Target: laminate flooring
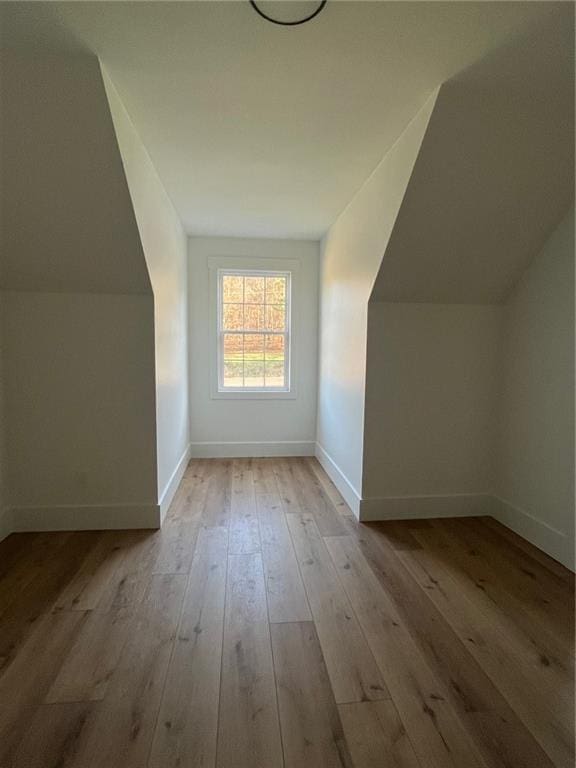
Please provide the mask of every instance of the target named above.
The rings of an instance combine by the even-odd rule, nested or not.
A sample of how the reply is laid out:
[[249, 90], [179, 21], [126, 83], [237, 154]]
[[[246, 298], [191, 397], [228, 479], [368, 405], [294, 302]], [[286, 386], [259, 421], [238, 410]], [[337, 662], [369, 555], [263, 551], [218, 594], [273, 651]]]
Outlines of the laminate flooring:
[[265, 458], [191, 461], [161, 530], [13, 534], [0, 543], [0, 767], [5, 768], [562, 768], [574, 767], [574, 575], [489, 517], [359, 524], [315, 458]]

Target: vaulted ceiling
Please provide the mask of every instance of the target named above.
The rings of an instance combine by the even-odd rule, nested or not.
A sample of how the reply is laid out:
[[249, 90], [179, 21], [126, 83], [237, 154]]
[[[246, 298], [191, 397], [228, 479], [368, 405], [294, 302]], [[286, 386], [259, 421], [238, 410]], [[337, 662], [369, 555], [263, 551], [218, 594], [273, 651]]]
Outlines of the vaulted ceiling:
[[[140, 2], [1, 3], [2, 44], [38, 49], [41, 44], [86, 48], [98, 55], [111, 77], [189, 234], [320, 238], [331, 225], [431, 93], [438, 86], [517, 35], [541, 24], [554, 10], [550, 2], [329, 2], [321, 16], [303, 27], [276, 28], [257, 16], [246, 1], [232, 2]], [[274, 3], [273, 13], [289, 15], [295, 6]]]
[[519, 36], [442, 85], [373, 289], [372, 300], [454, 303], [496, 303], [504, 301], [529, 263], [533, 259], [574, 200], [574, 5], [565, 3], [546, 19], [532, 33]]

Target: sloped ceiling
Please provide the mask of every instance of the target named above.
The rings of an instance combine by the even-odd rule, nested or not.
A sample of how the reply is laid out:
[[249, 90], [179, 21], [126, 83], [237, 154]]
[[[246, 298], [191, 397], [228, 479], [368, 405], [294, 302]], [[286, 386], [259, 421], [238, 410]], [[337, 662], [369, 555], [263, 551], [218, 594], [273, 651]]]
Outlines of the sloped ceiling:
[[461, 303], [498, 303], [504, 299], [571, 204], [574, 196], [574, 5], [564, 3], [535, 33], [521, 36], [464, 71], [442, 87], [372, 293], [372, 300]]
[[[525, 27], [538, 23], [550, 13], [550, 2], [341, 2], [331, 0], [318, 18], [301, 28], [279, 28], [259, 19], [246, 0], [235, 2], [125, 2], [15, 3], [7, 36], [33, 46], [50, 37], [69, 46], [71, 38], [100, 56], [189, 234], [319, 238], [325, 233], [437, 86]], [[276, 14], [290, 15], [293, 4], [262, 2]], [[299, 11], [311, 3], [296, 3]]]
[[149, 278], [97, 58], [92, 54], [67, 52], [23, 54], [19, 51], [4, 49], [0, 62], [2, 74], [0, 85], [0, 159], [2, 170], [0, 189], [0, 284], [3, 289], [31, 291], [152, 294]]

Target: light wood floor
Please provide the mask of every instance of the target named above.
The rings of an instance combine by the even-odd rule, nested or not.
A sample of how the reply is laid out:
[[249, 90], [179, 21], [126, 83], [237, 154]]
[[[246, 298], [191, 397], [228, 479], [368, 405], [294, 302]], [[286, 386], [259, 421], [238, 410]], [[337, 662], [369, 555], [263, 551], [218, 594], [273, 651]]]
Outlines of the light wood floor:
[[329, 768], [546, 768], [574, 766], [573, 631], [573, 582], [570, 573], [503, 527], [486, 518], [359, 525], [315, 459], [244, 459], [192, 461], [161, 531], [15, 534], [0, 544], [0, 767], [5, 768]]

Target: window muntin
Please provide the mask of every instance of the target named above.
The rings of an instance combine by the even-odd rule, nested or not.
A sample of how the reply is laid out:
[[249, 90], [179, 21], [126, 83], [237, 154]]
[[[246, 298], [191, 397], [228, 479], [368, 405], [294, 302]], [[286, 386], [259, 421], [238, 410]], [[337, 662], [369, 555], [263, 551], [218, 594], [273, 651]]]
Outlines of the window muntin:
[[222, 269], [218, 271], [218, 391], [223, 392], [290, 392], [290, 307], [291, 273], [282, 271], [238, 270]]

